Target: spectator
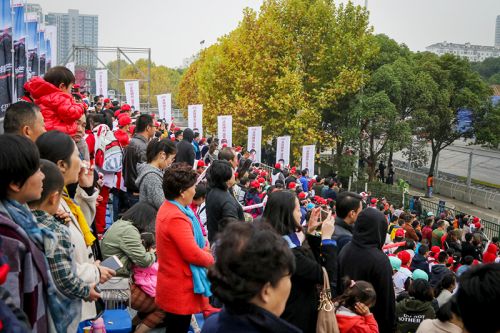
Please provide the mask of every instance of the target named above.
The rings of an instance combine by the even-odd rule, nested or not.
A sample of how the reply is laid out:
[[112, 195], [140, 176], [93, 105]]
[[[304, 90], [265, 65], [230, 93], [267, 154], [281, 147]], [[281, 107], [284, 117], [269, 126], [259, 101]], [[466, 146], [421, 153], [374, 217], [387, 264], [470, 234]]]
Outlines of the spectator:
[[76, 134], [77, 128], [76, 121], [81, 118], [84, 113], [84, 109], [83, 104], [75, 102], [71, 93], [71, 89], [75, 82], [75, 77], [71, 71], [63, 66], [56, 66], [49, 69], [45, 74], [43, 79], [40, 77], [34, 77], [25, 84], [25, 88], [35, 100], [35, 104], [40, 107], [44, 120], [46, 130], [59, 130], [72, 136]]
[[183, 136], [182, 140], [177, 145], [177, 149], [176, 162], [181, 163], [185, 163], [192, 167], [194, 166], [195, 156], [195, 149], [192, 144], [194, 137], [194, 133], [192, 129], [186, 128], [183, 132]]
[[124, 213], [120, 219], [113, 223], [104, 236], [101, 243], [101, 248], [104, 259], [113, 256], [117, 256], [124, 266], [117, 271], [117, 276], [131, 280], [130, 288], [131, 292], [131, 308], [138, 312], [133, 321], [137, 327], [136, 332], [146, 332], [161, 323], [165, 316], [164, 311], [159, 308], [155, 305], [155, 297], [149, 294], [135, 282], [136, 278], [133, 274], [132, 268], [147, 268], [152, 266], [155, 262], [156, 256], [153, 248], [146, 249], [143, 245], [141, 238], [141, 233], [154, 232], [155, 228], [153, 221], [155, 220], [157, 209], [147, 202], [139, 202]]
[[[249, 206], [259, 204], [261, 203], [260, 195], [262, 192], [262, 188], [261, 184], [257, 181], [252, 181], [248, 190], [248, 191], [245, 196], [244, 203], [245, 201], [245, 206]], [[258, 217], [262, 214], [263, 210], [261, 206], [260, 208], [255, 208], [249, 211], [249, 212], [252, 216], [254, 219]]]
[[45, 177], [43, 181], [43, 189], [41, 199], [29, 202], [29, 206], [33, 214], [36, 218], [39, 228], [53, 233], [56, 241], [51, 247], [44, 245], [39, 248], [46, 253], [45, 255], [48, 262], [52, 280], [56, 288], [55, 296], [62, 307], [65, 317], [58, 314], [53, 319], [58, 332], [72, 332], [76, 331], [81, 320], [81, 312], [82, 300], [87, 301], [95, 301], [100, 297], [99, 293], [95, 290], [95, 284], [89, 285], [79, 278], [76, 273], [76, 266], [74, 262], [73, 248], [68, 229], [62, 222], [54, 217], [58, 210], [63, 191], [64, 183], [64, 178], [59, 169], [52, 161], [42, 160], [40, 169], [43, 173]]
[[167, 139], [159, 140], [155, 138], [148, 144], [146, 152], [146, 163], [137, 165], [137, 174], [136, 185], [139, 190], [139, 202], [147, 202], [158, 210], [165, 200], [162, 187], [164, 170], [170, 166], [176, 157], [176, 147], [173, 142]]
[[336, 315], [340, 333], [359, 332], [374, 333], [378, 333], [379, 331], [378, 325], [372, 313], [370, 313], [370, 308], [373, 307], [376, 302], [376, 293], [373, 287], [369, 282], [363, 281], [356, 281], [347, 279], [344, 288], [344, 294], [336, 299], [335, 300], [338, 304]]
[[336, 186], [336, 182], [332, 179], [329, 183], [328, 185], [328, 189], [324, 192], [322, 197], [326, 199], [337, 200], [337, 191], [335, 190]]
[[301, 171], [301, 178], [299, 179], [302, 186], [303, 191], [307, 192], [308, 190], [309, 192], [309, 185], [308, 187], [309, 181], [309, 171], [307, 168]]
[[459, 277], [468, 270], [472, 267], [474, 260], [475, 259], [471, 256], [469, 255], [464, 258], [463, 259], [463, 264], [457, 269], [456, 273], [457, 277]]
[[202, 220], [201, 216], [203, 212], [205, 207], [204, 205], [206, 197], [206, 193], [207, 191], [205, 183], [199, 183], [196, 187], [195, 196], [194, 194], [193, 200], [189, 207], [193, 212], [200, 223], [203, 235], [207, 240], [207, 231], [204, 222], [206, 222], [206, 219]]
[[182, 163], [175, 163], [165, 171], [163, 182], [164, 193], [166, 200], [158, 212], [156, 225], [157, 251], [159, 265], [158, 278], [158, 285], [162, 287], [157, 289], [156, 298], [156, 304], [166, 312], [165, 321], [168, 332], [187, 332], [189, 327], [192, 314], [202, 312], [208, 305], [207, 297], [211, 296], [210, 287], [206, 274], [206, 268], [213, 264], [214, 260], [211, 254], [207, 243], [204, 238], [197, 218], [189, 208], [195, 194], [196, 172], [189, 166]]
[[336, 226], [333, 239], [336, 240], [339, 251], [352, 239], [353, 226], [358, 216], [362, 209], [362, 197], [358, 194], [353, 192], [349, 192], [341, 192], [337, 198], [336, 205], [336, 215], [335, 222]]
[[408, 278], [412, 277], [412, 273], [409, 268], [411, 264], [411, 257], [408, 251], [402, 251], [397, 254], [397, 256], [401, 261], [401, 267], [398, 271], [393, 277], [394, 285], [395, 286], [397, 290], [405, 290], [405, 284]]
[[455, 299], [453, 297], [449, 302], [442, 306], [436, 313], [436, 319], [427, 319], [423, 321], [418, 328], [416, 332], [417, 333], [463, 333], [463, 324], [462, 320], [458, 314], [459, 310]]
[[148, 142], [155, 135], [155, 130], [153, 118], [150, 115], [144, 114], [139, 116], [136, 122], [135, 133], [131, 139], [129, 145], [124, 149], [123, 169], [122, 171], [125, 185], [130, 204], [133, 205], [139, 201], [139, 189], [136, 184], [137, 174], [138, 176], [137, 168], [137, 164], [146, 162], [147, 158], [146, 154]]
[[443, 220], [439, 220], [437, 223], [437, 227], [432, 233], [431, 245], [433, 246], [437, 246], [442, 247], [441, 240], [445, 233], [444, 229], [445, 227], [445, 221]]
[[281, 318], [298, 327], [305, 333], [312, 333], [316, 331], [316, 325], [319, 302], [316, 284], [323, 285], [323, 275], [322, 264], [326, 269], [331, 280], [335, 269], [337, 252], [336, 242], [330, 239], [334, 231], [332, 218], [330, 214], [323, 222], [321, 228], [322, 233], [320, 238], [312, 235], [319, 225], [318, 221], [320, 209], [316, 208], [312, 211], [307, 228], [307, 235], [303, 235], [300, 223], [301, 216], [299, 200], [293, 192], [281, 191], [270, 194], [262, 217], [262, 221], [269, 224], [286, 240], [294, 255], [297, 268], [296, 272], [291, 276], [292, 286], [290, 296]]
[[281, 180], [284, 184], [285, 181], [285, 178], [283, 173], [282, 171], [282, 167], [280, 163], [276, 163], [271, 176], [271, 185], [275, 185], [277, 180]]
[[[69, 215], [67, 223], [74, 252], [77, 276], [87, 284], [103, 283], [110, 279], [116, 272], [100, 265], [95, 260], [91, 247], [96, 240], [89, 227], [90, 223], [94, 219], [96, 203], [98, 193], [93, 186], [94, 176], [92, 168], [83, 167], [75, 142], [67, 134], [57, 131], [49, 131], [40, 136], [36, 142], [41, 157], [56, 164], [63, 175], [65, 186], [78, 183], [78, 185], [74, 199], [70, 198], [66, 190], [58, 208]], [[86, 302], [82, 301], [82, 321], [96, 317], [96, 310], [94, 302]]]
[[437, 295], [437, 300], [439, 308], [449, 301], [456, 286], [456, 279], [454, 274], [450, 272], [450, 273], [444, 275], [438, 284], [435, 290], [435, 295]]
[[295, 267], [294, 258], [291, 251], [283, 239], [262, 224], [246, 224], [235, 222], [228, 225], [221, 234], [220, 241], [216, 249], [217, 262], [209, 269], [208, 275], [215, 296], [225, 304], [221, 312], [213, 315], [207, 319], [203, 327], [202, 333], [245, 332], [251, 333], [264, 332], [300, 332], [300, 330], [279, 318], [283, 312], [291, 287], [290, 276], [294, 273]]
[[427, 274], [430, 274], [429, 267], [428, 259], [427, 259], [429, 252], [429, 247], [426, 245], [422, 244], [419, 248], [416, 255], [413, 257], [411, 265], [411, 269], [414, 270], [419, 269], [423, 271]]
[[481, 265], [469, 270], [461, 276], [458, 290], [456, 295], [458, 311], [462, 316], [462, 320], [466, 330], [470, 333], [491, 333], [500, 331], [500, 323], [497, 318], [498, 312], [498, 301], [500, 298], [500, 286], [498, 282], [500, 279], [500, 264], [491, 264], [487, 265]]
[[435, 313], [433, 307], [432, 308], [433, 293], [431, 286], [425, 279], [417, 279], [410, 284], [409, 291], [409, 297], [404, 299], [397, 303], [396, 308], [397, 330], [398, 333], [412, 333], [416, 331], [420, 324], [425, 319], [435, 319]]
[[433, 288], [436, 288], [441, 280], [446, 274], [450, 274], [451, 272], [446, 266], [449, 257], [446, 252], [443, 251], [438, 254], [437, 259], [437, 263], [431, 266], [430, 283]]
[[469, 233], [465, 235], [465, 240], [462, 244], [462, 249], [461, 254], [462, 252], [462, 258], [464, 258], [467, 256], [472, 256], [475, 260], [479, 260], [480, 261], [482, 257], [480, 249], [473, 242], [473, 234]]
[[236, 170], [239, 164], [238, 157], [237, 153], [236, 155], [233, 149], [229, 147], [222, 148], [218, 155], [218, 159], [224, 161], [224, 160], [229, 162], [230, 163], [233, 170]]
[[492, 243], [491, 242], [488, 246], [486, 251], [484, 255], [483, 256], [483, 263], [494, 263], [497, 258], [498, 248], [496, 244]]
[[461, 245], [460, 241], [461, 237], [461, 230], [455, 229], [456, 230], [451, 230], [446, 236], [444, 244], [444, 249], [446, 250], [450, 250], [454, 253], [453, 254], [457, 253], [461, 253]]
[[7, 274], [5, 286], [12, 296], [13, 305], [24, 312], [33, 331], [40, 332], [47, 332], [49, 328], [48, 291], [49, 286], [47, 279], [48, 266], [44, 259], [44, 255], [35, 242], [53, 239], [53, 234], [41, 231], [37, 226], [32, 215], [26, 205], [27, 201], [39, 200], [42, 194], [44, 174], [40, 171], [40, 159], [35, 144], [25, 137], [10, 134], [0, 135], [0, 175], [0, 233], [2, 237], [2, 249], [10, 269]]
[[28, 137], [31, 141], [35, 142], [38, 137], [45, 132], [44, 119], [39, 107], [37, 105], [23, 101], [19, 101], [10, 105], [6, 110], [3, 125], [5, 134], [16, 134]]
[[[392, 277], [392, 269], [388, 258], [381, 250], [386, 238], [387, 224], [384, 214], [375, 209], [365, 209], [359, 214], [354, 227], [353, 236], [353, 240], [343, 248], [339, 256], [339, 277], [349, 276], [353, 280], [363, 280], [371, 283], [378, 292], [378, 299], [373, 309], [373, 313], [377, 321], [380, 332], [392, 332], [395, 327], [395, 298]], [[360, 261], [365, 264], [359, 265]]]
[[411, 224], [414, 218], [410, 213], [404, 213], [403, 212], [402, 217], [404, 221], [403, 228], [405, 231], [405, 237], [414, 241], [418, 243], [419, 239], [414, 228], [413, 228]]
[[208, 185], [210, 188], [207, 194], [206, 203], [208, 237], [210, 244], [214, 241], [217, 233], [223, 231], [219, 223], [224, 218], [234, 218], [244, 222], [243, 209], [234, 197], [228, 192], [228, 182], [234, 181], [234, 175], [230, 163], [226, 161], [214, 161], [207, 172], [207, 177]]

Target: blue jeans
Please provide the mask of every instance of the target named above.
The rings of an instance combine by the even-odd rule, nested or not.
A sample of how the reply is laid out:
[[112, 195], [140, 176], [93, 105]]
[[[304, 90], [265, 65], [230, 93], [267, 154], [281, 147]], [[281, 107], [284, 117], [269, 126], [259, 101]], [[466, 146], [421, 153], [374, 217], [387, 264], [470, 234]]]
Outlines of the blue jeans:
[[139, 202], [139, 196], [137, 195], [135, 195], [131, 192], [127, 192], [127, 196], [129, 201], [130, 208], [131, 207], [137, 203]]

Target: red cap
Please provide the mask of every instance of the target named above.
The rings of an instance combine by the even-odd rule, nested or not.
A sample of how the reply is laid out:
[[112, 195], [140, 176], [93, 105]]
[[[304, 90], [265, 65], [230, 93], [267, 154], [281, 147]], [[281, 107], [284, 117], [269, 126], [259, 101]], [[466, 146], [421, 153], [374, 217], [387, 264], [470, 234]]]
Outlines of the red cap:
[[80, 87], [80, 85], [78, 84], [74, 84], [73, 87], [75, 89], [79, 89]]
[[109, 98], [105, 98], [103, 101], [105, 104], [110, 103], [110, 99]]
[[237, 146], [235, 149], [236, 152], [241, 152], [242, 151], [242, 147], [241, 146]]
[[480, 222], [480, 219], [478, 217], [474, 217], [473, 220], [474, 225], [475, 223]]
[[262, 184], [263, 183], [265, 183], [265, 179], [261, 177], [260, 176], [257, 180], [258, 182]]
[[250, 187], [255, 189], [259, 189], [261, 185], [260, 184], [258, 181], [253, 181], [250, 183]]
[[123, 127], [131, 124], [132, 121], [130, 117], [126, 114], [121, 114], [118, 118], [118, 125], [121, 127]]
[[290, 171], [293, 175], [294, 174], [296, 173], [296, 167], [292, 167]]
[[439, 246], [432, 246], [431, 248], [431, 252], [435, 254], [434, 255], [438, 254], [442, 251], [441, 250]]
[[123, 104], [121, 107], [121, 110], [124, 111], [131, 111], [131, 106], [127, 104]]
[[405, 232], [404, 229], [400, 228], [398, 228], [395, 233], [395, 237], [403, 237], [405, 236]]
[[305, 192], [301, 192], [298, 194], [298, 198], [301, 200], [307, 199], [306, 198], [306, 194]]
[[266, 171], [262, 171], [261, 174], [262, 177], [266, 177], [268, 175]]
[[154, 126], [158, 128], [162, 125], [158, 122], [156, 121], [155, 121], [154, 122]]
[[376, 204], [378, 200], [376, 198], [372, 198], [371, 201], [372, 204]]
[[203, 167], [205, 167], [205, 164], [203, 160], [198, 160], [197, 165], [198, 168]]
[[275, 166], [276, 169], [281, 169], [281, 165], [278, 163], [276, 163]]
[[225, 143], [221, 146], [224, 148], [228, 147], [229, 146]]
[[401, 260], [401, 264], [403, 265], [407, 265], [411, 259], [411, 256], [409, 252], [406, 251], [402, 251], [398, 253], [397, 257]]
[[450, 264], [450, 265], [454, 263], [455, 262], [454, 258], [450, 256], [448, 259], [448, 264]]
[[481, 229], [481, 223], [479, 222], [478, 222], [474, 223], [475, 230], [476, 229]]
[[118, 118], [121, 112], [122, 111], [118, 110], [116, 112], [115, 110], [114, 117], [117, 118]]
[[199, 142], [200, 144], [204, 144], [206, 140], [205, 138], [201, 138]]
[[288, 189], [295, 189], [296, 187], [296, 183], [295, 182], [291, 182], [290, 184], [289, 182]]

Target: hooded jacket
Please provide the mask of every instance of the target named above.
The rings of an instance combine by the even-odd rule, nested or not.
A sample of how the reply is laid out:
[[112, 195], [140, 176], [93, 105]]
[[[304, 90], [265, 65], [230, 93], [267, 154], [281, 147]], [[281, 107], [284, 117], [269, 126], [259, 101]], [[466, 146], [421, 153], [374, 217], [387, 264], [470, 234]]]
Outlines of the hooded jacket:
[[340, 307], [336, 314], [337, 321], [340, 333], [357, 333], [361, 332], [366, 333], [377, 333], [379, 332], [377, 323], [374, 318], [373, 314], [369, 314], [365, 316], [359, 315], [349, 309], [344, 307]]
[[59, 88], [39, 77], [35, 77], [25, 84], [25, 88], [31, 95], [35, 102], [35, 104], [39, 106], [44, 119], [46, 130], [58, 130], [72, 136], [76, 133], [77, 127], [76, 121], [81, 118], [84, 113], [84, 109], [82, 104], [75, 103], [73, 97], [69, 94], [62, 92]]
[[149, 164], [144, 163], [142, 164], [138, 164], [137, 167], [138, 175], [135, 183], [139, 191], [139, 202], [145, 202], [149, 203], [153, 206], [158, 210], [165, 200], [162, 184], [163, 184], [163, 174], [161, 170]]
[[426, 319], [435, 319], [435, 313], [433, 308], [431, 302], [424, 302], [416, 299], [412, 297], [409, 297], [397, 303], [396, 307], [396, 311], [397, 327], [399, 333], [411, 333], [415, 332], [418, 328], [421, 322]]
[[[377, 301], [372, 311], [378, 324], [380, 332], [393, 332], [395, 327], [395, 298], [392, 277], [392, 268], [388, 258], [381, 250], [386, 238], [387, 228], [387, 223], [384, 214], [375, 209], [365, 209], [360, 213], [354, 226], [353, 237], [352, 241], [343, 248], [339, 256], [339, 278], [337, 285], [340, 289], [343, 284], [340, 282], [343, 277], [348, 276], [354, 280], [363, 280], [371, 283], [374, 287], [377, 293]], [[344, 290], [339, 290], [340, 295]]]
[[452, 272], [443, 264], [434, 264], [431, 269], [431, 273], [429, 281], [430, 285], [434, 288], [436, 288], [439, 283], [442, 279], [444, 275], [448, 274], [452, 274]]
[[429, 265], [427, 258], [417, 253], [414, 257], [411, 264], [411, 267], [410, 267], [412, 271], [416, 269], [420, 269], [427, 273], [428, 275], [430, 274]]
[[194, 164], [195, 156], [195, 151], [192, 142], [194, 137], [194, 133], [190, 128], [186, 128], [183, 133], [183, 140], [176, 145], [177, 150], [175, 161], [181, 163], [186, 163], [191, 166], [195, 165]]
[[487, 251], [484, 253], [483, 258], [483, 263], [493, 263], [497, 257], [497, 254], [498, 248], [495, 244], [491, 243], [490, 243], [487, 248]]

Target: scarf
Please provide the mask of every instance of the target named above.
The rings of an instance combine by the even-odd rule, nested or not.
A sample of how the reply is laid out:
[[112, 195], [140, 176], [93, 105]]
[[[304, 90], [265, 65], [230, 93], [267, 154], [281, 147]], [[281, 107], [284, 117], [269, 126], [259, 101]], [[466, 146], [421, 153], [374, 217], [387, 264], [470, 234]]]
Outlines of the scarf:
[[84, 239], [87, 246], [91, 246], [96, 239], [92, 233], [84, 215], [80, 207], [70, 198], [66, 186], [63, 192], [63, 197], [62, 197], [68, 206], [71, 212], [77, 221], [80, 228], [83, 234]]
[[61, 297], [54, 283], [47, 259], [48, 256], [53, 256], [57, 241], [55, 234], [50, 230], [46, 228], [40, 228], [36, 220], [30, 210], [25, 206], [14, 200], [5, 200], [4, 204], [7, 211], [12, 218], [12, 220], [24, 230], [32, 242], [41, 250], [45, 253], [45, 266], [47, 270], [48, 281], [47, 292], [48, 308], [55, 328], [58, 333], [66, 333], [68, 327], [76, 314], [71, 311], [71, 299], [65, 296]]
[[[192, 273], [193, 278], [194, 292], [196, 294], [201, 294], [206, 297], [210, 297], [212, 294], [210, 290], [210, 283], [208, 280], [207, 275], [206, 268], [190, 264], [190, 269]], [[178, 207], [191, 221], [195, 240], [199, 248], [202, 249], [205, 247], [206, 242], [203, 236], [200, 224], [198, 220], [192, 210], [181, 205], [177, 201], [169, 200], [169, 202]]]

